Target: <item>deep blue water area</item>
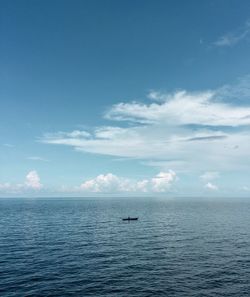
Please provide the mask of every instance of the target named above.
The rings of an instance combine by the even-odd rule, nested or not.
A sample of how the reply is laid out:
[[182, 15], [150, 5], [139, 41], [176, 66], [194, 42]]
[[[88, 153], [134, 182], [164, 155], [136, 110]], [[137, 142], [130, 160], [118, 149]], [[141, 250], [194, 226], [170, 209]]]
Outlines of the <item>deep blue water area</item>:
[[[104, 296], [113, 297], [182, 296], [250, 296], [250, 199], [210, 199], [206, 198], [194, 199], [189, 198], [165, 199], [150, 198], [88, 199], [71, 198], [65, 199], [48, 199], [10, 198], [0, 200], [0, 296]], [[124, 222], [120, 219], [128, 216], [139, 216], [139, 221]]]

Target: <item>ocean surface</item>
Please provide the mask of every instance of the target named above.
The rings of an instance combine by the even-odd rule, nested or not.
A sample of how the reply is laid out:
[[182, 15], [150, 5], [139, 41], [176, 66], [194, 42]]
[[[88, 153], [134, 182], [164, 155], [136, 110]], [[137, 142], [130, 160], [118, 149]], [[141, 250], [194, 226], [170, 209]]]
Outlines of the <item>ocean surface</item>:
[[[22, 199], [0, 199], [0, 296], [111, 296], [117, 297], [134, 296], [142, 297], [151, 296], [238, 296], [250, 296], [250, 199], [161, 199], [124, 198], [116, 199]], [[121, 217], [139, 216], [139, 220], [132, 222], [122, 222]]]

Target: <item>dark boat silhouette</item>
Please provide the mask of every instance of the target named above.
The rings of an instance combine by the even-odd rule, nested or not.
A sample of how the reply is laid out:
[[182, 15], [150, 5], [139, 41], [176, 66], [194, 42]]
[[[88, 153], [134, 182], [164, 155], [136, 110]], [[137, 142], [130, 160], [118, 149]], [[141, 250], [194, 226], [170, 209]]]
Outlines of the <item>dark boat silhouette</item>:
[[127, 217], [129, 218], [124, 218], [121, 220], [125, 221], [129, 221], [134, 220], [132, 221], [138, 220], [138, 217]]

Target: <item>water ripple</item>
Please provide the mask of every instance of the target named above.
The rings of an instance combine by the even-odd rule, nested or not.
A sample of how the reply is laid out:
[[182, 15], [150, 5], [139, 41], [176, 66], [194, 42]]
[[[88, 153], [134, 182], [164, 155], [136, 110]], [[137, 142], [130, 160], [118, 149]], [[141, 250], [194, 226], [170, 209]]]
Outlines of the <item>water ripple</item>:
[[[215, 202], [207, 200], [198, 201], [186, 200], [115, 200], [39, 199], [35, 200], [25, 199], [1, 199], [0, 207], [0, 296], [8, 297], [17, 296], [113, 296], [117, 297], [130, 296], [134, 297], [165, 296], [249, 296], [250, 288], [250, 241], [249, 222], [250, 202], [228, 202], [224, 200]], [[137, 222], [124, 222], [120, 219], [129, 215], [140, 216]]]

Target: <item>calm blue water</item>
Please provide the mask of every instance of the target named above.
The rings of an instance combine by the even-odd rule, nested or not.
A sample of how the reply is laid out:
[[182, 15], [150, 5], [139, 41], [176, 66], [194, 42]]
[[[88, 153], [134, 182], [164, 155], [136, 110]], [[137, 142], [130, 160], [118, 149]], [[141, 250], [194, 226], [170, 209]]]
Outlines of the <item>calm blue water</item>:
[[[149, 199], [91, 200], [71, 199], [0, 199], [0, 296], [134, 296], [238, 296], [250, 296], [250, 200], [232, 199], [228, 200], [188, 199], [165, 200]], [[139, 222], [121, 222], [121, 217], [139, 215]]]

